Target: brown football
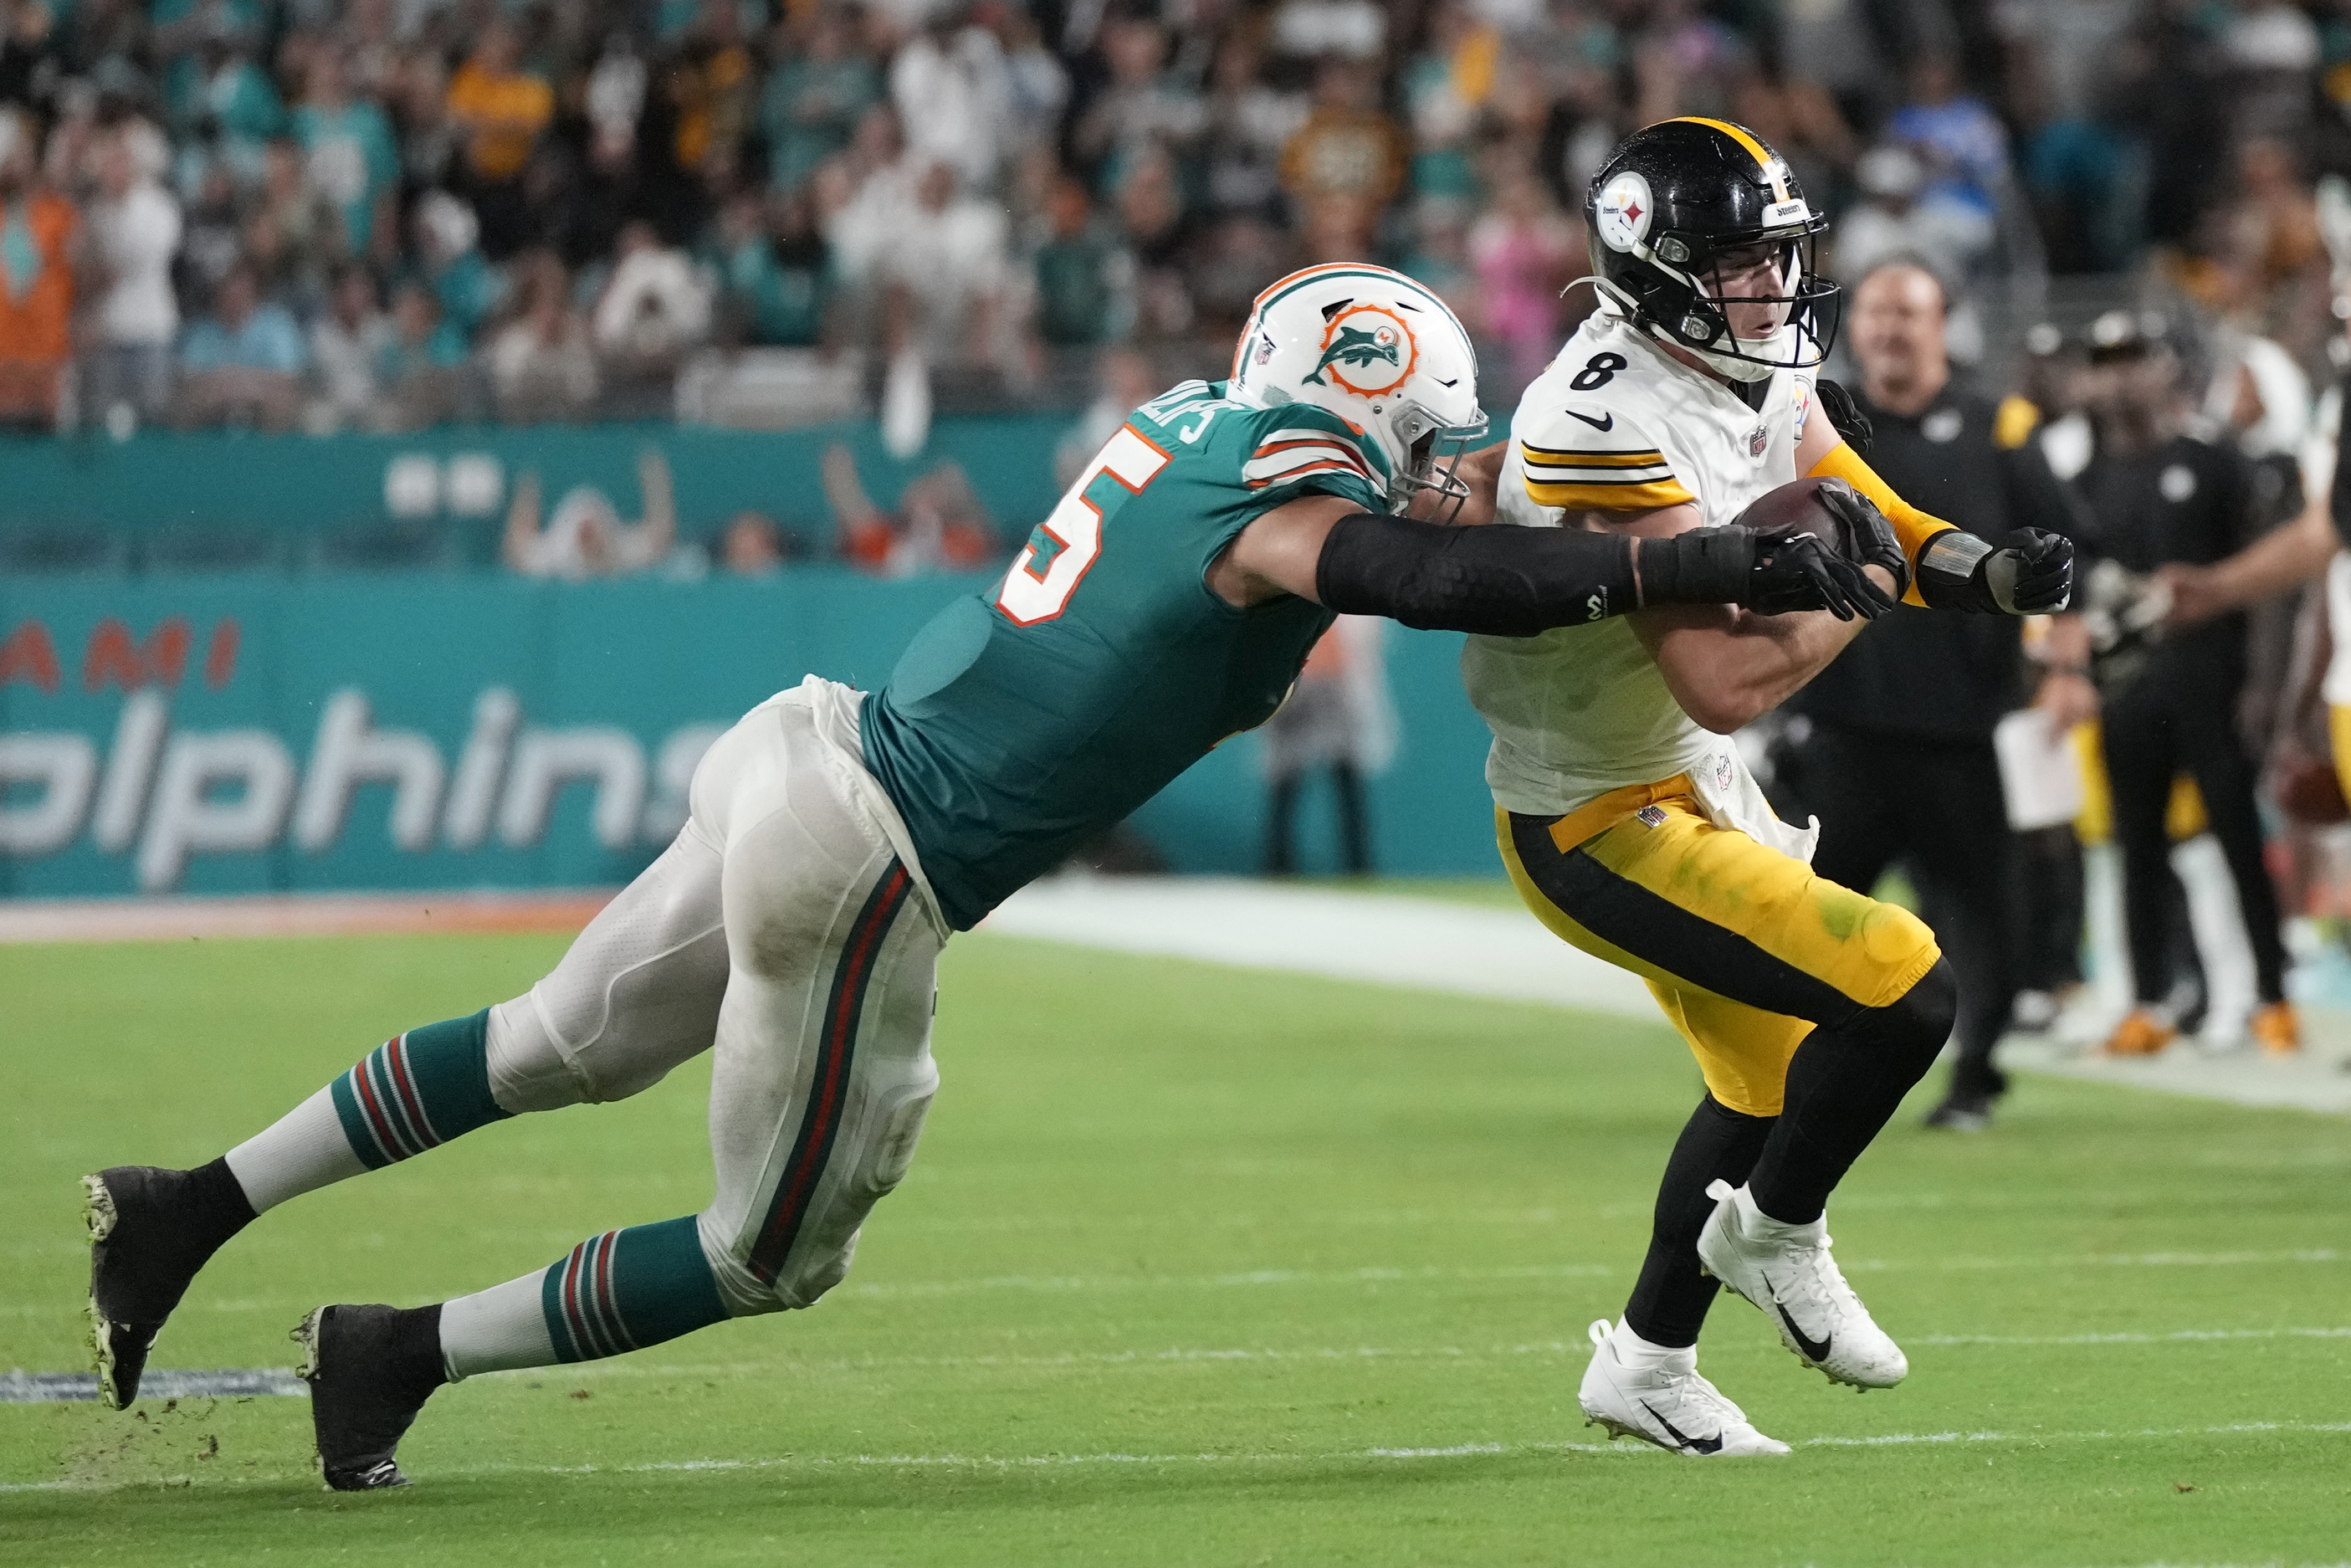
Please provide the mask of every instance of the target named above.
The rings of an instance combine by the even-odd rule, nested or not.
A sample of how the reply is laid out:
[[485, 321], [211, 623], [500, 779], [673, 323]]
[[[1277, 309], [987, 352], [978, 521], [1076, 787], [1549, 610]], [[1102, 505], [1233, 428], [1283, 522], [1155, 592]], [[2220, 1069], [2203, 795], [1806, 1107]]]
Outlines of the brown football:
[[1806, 476], [1777, 487], [1751, 503], [1736, 519], [1739, 524], [1760, 532], [1813, 532], [1833, 547], [1840, 539], [1836, 519], [1819, 499], [1819, 490], [1831, 480], [1821, 476]]

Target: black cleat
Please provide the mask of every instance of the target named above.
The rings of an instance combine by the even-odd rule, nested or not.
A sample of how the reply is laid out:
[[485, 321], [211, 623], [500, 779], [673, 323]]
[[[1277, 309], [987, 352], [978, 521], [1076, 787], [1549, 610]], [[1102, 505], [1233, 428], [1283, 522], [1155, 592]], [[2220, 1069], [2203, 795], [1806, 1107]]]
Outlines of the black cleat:
[[1927, 1128], [1965, 1133], [1980, 1133], [1988, 1129], [1991, 1120], [1991, 1100], [1988, 1097], [1953, 1095], [1949, 1097], [1928, 1114], [1923, 1124]]
[[291, 1334], [305, 1350], [296, 1374], [309, 1383], [318, 1450], [327, 1486], [339, 1491], [375, 1490], [412, 1484], [394, 1461], [397, 1445], [433, 1391], [447, 1381], [439, 1343], [440, 1305], [404, 1310], [384, 1305], [329, 1305], [316, 1309]]
[[216, 1249], [255, 1216], [223, 1160], [193, 1171], [131, 1166], [113, 1167], [83, 1178], [86, 1196], [85, 1216], [93, 1246], [89, 1308], [102, 1401], [114, 1409], [127, 1408], [135, 1398], [151, 1346], [195, 1275]]

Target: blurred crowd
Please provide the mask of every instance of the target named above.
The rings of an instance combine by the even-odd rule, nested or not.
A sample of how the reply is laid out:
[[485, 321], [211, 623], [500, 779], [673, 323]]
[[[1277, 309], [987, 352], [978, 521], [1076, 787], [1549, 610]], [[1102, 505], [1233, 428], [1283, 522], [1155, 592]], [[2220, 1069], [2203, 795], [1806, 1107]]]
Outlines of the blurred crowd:
[[1559, 294], [1583, 270], [1582, 187], [1621, 133], [1675, 112], [1734, 118], [1773, 141], [1840, 225], [1829, 266], [1857, 275], [1880, 256], [1914, 252], [1984, 298], [2031, 297], [2047, 273], [2158, 271], [2307, 359], [2326, 336], [2325, 271], [2311, 181], [2351, 156], [2351, 4], [2335, 0], [4, 0], [0, 22], [0, 416], [19, 425], [413, 429], [455, 418], [532, 421], [671, 415], [771, 423], [853, 407], [1005, 406], [1086, 387], [1102, 345], [1133, 345], [1165, 371], [1212, 370], [1258, 288], [1295, 264], [1368, 256], [1405, 267], [1452, 298], [1480, 340], [1497, 407], [1544, 361], [1589, 296]]

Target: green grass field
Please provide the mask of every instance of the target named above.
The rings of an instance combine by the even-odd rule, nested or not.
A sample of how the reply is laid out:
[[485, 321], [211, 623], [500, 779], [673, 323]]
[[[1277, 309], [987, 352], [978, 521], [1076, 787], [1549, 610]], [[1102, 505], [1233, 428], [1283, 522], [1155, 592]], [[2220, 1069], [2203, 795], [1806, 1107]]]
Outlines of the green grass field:
[[[1909, 1111], [1858, 1167], [1831, 1212], [1841, 1260], [1915, 1368], [1902, 1388], [1861, 1398], [1800, 1369], [1743, 1303], [1725, 1301], [1709, 1327], [1702, 1364], [1793, 1457], [1705, 1464], [1597, 1441], [1574, 1407], [1586, 1322], [1622, 1304], [1665, 1147], [1696, 1096], [1696, 1071], [1664, 1027], [977, 936], [955, 942], [946, 960], [936, 1049], [946, 1082], [913, 1176], [877, 1212], [851, 1279], [813, 1312], [727, 1325], [618, 1362], [477, 1379], [436, 1396], [402, 1451], [416, 1488], [355, 1498], [319, 1489], [301, 1400], [197, 1401], [118, 1416], [88, 1404], [0, 1406], [0, 1563], [1558, 1563], [2081, 1564], [2338, 1562], [2351, 1552], [2351, 1130], [2341, 1122], [2035, 1079], [1985, 1138], [1928, 1135]], [[83, 1366], [78, 1174], [111, 1162], [195, 1163], [217, 1154], [400, 1027], [464, 1012], [523, 988], [561, 948], [546, 937], [419, 937], [0, 948], [0, 1369]], [[688, 1070], [631, 1103], [515, 1121], [267, 1216], [206, 1270], [156, 1350], [162, 1368], [290, 1365], [287, 1327], [322, 1300], [433, 1301], [540, 1267], [591, 1231], [694, 1211], [708, 1196], [703, 1073]]]

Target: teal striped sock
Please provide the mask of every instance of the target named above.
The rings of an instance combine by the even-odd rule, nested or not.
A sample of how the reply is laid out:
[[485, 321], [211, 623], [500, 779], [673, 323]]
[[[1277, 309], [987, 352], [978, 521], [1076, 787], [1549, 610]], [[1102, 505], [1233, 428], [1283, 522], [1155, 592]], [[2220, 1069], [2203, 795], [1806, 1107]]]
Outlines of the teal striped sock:
[[374, 1169], [411, 1156], [511, 1114], [497, 1104], [490, 1092], [486, 1058], [487, 1009], [479, 1013], [408, 1031], [376, 1049], [330, 1085], [334, 1107], [351, 1148], [366, 1167]]
[[611, 1231], [583, 1242], [565, 1260], [545, 1271], [540, 1301], [548, 1331], [561, 1363], [590, 1360], [646, 1347], [726, 1319], [728, 1314], [699, 1242], [695, 1217], [688, 1217]]

